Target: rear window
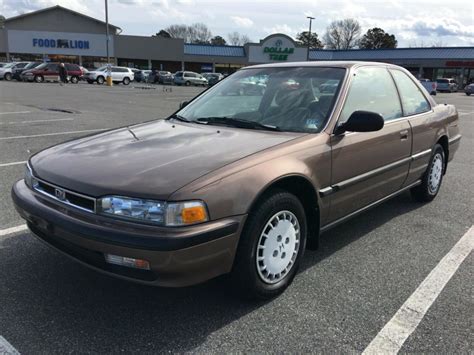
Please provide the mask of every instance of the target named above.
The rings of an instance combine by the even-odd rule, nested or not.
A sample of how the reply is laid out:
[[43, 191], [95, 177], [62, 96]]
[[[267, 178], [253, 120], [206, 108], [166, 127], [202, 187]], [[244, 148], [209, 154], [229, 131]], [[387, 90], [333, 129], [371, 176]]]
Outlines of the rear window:
[[437, 79], [436, 82], [439, 83], [448, 83], [450, 82], [446, 79]]

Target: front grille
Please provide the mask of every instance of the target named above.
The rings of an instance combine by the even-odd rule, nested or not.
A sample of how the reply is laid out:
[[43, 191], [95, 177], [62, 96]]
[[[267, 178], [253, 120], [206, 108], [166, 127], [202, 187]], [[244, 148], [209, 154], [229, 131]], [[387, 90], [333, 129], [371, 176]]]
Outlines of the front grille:
[[88, 212], [95, 213], [96, 200], [94, 198], [77, 193], [49, 183], [42, 180], [35, 178], [34, 190], [60, 203]]

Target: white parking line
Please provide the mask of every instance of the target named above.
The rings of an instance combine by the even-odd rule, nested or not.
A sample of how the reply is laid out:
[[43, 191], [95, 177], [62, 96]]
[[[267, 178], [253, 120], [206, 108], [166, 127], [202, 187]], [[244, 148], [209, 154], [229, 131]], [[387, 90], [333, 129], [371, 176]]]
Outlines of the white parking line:
[[15, 165], [26, 164], [27, 161], [18, 161], [18, 162], [2, 163], [0, 163], [0, 167], [14, 166]]
[[474, 248], [474, 225], [468, 231], [443, 258], [424, 280], [396, 313], [371, 342], [364, 351], [363, 354], [397, 354], [406, 340], [417, 327], [428, 310], [437, 298], [447, 283], [455, 273], [461, 264]]
[[[3, 236], [20, 232], [27, 230], [27, 228], [26, 224], [25, 224], [9, 228], [2, 230], [0, 230], [0, 237]], [[1, 351], [0, 353], [1, 355]]]
[[31, 111], [17, 111], [15, 112], [0, 112], [0, 115], [13, 114], [22, 114], [31, 113]]
[[73, 134], [84, 133], [97, 132], [107, 130], [110, 128], [102, 128], [104, 129], [99, 129], [83, 130], [75, 131], [63, 132], [51, 133], [32, 135], [18, 136], [4, 137], [0, 137], [0, 140], [21, 139], [26, 138], [33, 138], [49, 136], [62, 135]]
[[0, 354], [5, 355], [18, 355], [20, 354], [6, 339], [1, 336], [0, 337]]

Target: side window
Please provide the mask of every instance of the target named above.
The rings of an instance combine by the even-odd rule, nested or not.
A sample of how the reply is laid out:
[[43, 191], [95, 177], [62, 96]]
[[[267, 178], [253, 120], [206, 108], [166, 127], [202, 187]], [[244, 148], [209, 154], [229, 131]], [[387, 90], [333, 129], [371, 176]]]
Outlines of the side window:
[[383, 117], [385, 121], [402, 117], [402, 112], [398, 95], [394, 82], [387, 69], [376, 67], [363, 67], [356, 70], [339, 120], [339, 123], [344, 123], [354, 111], [363, 110], [378, 113]]
[[403, 72], [399, 70], [391, 70], [395, 81], [399, 90], [405, 116], [408, 116], [421, 113], [426, 112], [430, 110], [430, 106], [428, 102], [420, 90], [412, 80]]
[[55, 71], [55, 72], [59, 70], [59, 65], [57, 64], [49, 64], [47, 67], [49, 71]]

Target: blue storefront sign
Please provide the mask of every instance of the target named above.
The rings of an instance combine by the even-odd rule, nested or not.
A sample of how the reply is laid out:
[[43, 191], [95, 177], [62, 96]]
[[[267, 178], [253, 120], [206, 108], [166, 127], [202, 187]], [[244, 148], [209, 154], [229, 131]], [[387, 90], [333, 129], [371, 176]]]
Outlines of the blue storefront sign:
[[213, 65], [211, 64], [202, 64], [201, 67], [201, 72], [212, 72], [213, 70]]
[[37, 38], [33, 38], [32, 41], [33, 47], [48, 48], [57, 48], [78, 49], [82, 49], [86, 50], [89, 49], [89, 41], [85, 40], [79, 40], [59, 39]]

